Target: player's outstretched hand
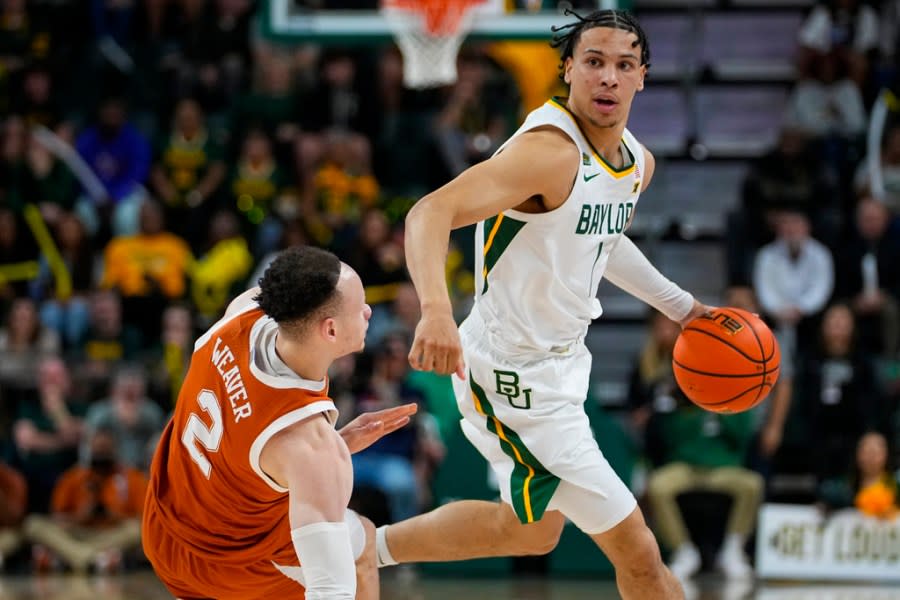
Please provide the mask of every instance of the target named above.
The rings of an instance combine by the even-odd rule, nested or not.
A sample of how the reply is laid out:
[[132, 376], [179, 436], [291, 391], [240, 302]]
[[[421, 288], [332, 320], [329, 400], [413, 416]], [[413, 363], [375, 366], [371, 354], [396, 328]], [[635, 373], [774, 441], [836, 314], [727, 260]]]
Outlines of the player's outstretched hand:
[[429, 315], [423, 315], [416, 328], [414, 340], [408, 357], [410, 365], [417, 370], [432, 371], [442, 374], [454, 374], [465, 380], [465, 367], [458, 328], [451, 314], [448, 312]]
[[693, 307], [686, 317], [679, 322], [682, 328], [686, 327], [691, 321], [698, 317], [711, 315], [715, 308], [703, 304], [695, 299]]
[[411, 415], [417, 412], [417, 404], [411, 403], [373, 412], [364, 413], [353, 420], [338, 431], [350, 450], [351, 454], [365, 449], [384, 436], [403, 427], [409, 423]]

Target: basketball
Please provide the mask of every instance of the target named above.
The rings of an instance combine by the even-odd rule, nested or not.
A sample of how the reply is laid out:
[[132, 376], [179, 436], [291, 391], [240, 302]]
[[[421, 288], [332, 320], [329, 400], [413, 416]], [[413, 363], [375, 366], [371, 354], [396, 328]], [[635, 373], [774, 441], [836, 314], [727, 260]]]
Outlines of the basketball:
[[759, 317], [742, 309], [725, 307], [716, 309], [708, 316], [696, 318], [687, 325], [677, 339], [673, 353], [673, 372], [679, 387], [692, 402], [707, 410], [720, 413], [737, 413], [751, 409], [765, 399], [775, 384], [779, 375], [780, 353], [776, 339], [769, 328]]

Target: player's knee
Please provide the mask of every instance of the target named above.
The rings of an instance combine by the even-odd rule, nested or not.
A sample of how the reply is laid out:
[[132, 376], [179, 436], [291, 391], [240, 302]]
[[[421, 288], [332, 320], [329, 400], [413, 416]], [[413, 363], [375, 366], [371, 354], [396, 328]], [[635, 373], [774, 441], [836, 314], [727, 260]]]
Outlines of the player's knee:
[[524, 524], [517, 522], [510, 524], [503, 533], [512, 544], [511, 553], [515, 555], [527, 556], [548, 554], [557, 546], [560, 539], [564, 523], [562, 519], [557, 520], [551, 517], [536, 523]]
[[628, 575], [632, 578], [652, 578], [661, 575], [664, 570], [664, 566], [658, 545], [655, 538], [649, 528], [644, 528], [641, 532], [635, 535], [629, 549], [616, 566], [617, 570], [626, 570]]
[[532, 542], [527, 555], [544, 555], [548, 554], [554, 550], [558, 544], [561, 536], [561, 530], [557, 531], [544, 532], [540, 537], [535, 538]]

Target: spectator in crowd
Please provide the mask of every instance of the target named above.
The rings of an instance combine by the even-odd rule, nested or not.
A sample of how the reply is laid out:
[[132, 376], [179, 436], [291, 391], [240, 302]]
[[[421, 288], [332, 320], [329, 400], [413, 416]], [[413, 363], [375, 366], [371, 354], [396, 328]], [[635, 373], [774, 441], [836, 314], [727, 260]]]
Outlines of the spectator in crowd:
[[339, 253], [354, 237], [366, 211], [377, 206], [380, 190], [378, 183], [371, 173], [370, 147], [368, 141], [360, 135], [337, 131], [326, 133], [324, 160], [315, 176], [316, 206], [319, 215], [334, 236], [330, 243]]
[[5, 208], [9, 208], [17, 214], [20, 214], [32, 191], [27, 161], [28, 131], [26, 124], [20, 116], [15, 115], [6, 118], [3, 124], [2, 163], [0, 163], [0, 189], [3, 193], [0, 197]]
[[256, 80], [253, 90], [241, 97], [233, 109], [230, 121], [235, 143], [239, 143], [243, 136], [253, 128], [261, 128], [269, 139], [273, 140], [278, 150], [275, 154], [280, 158], [287, 158], [280, 151], [291, 145], [298, 131], [298, 124], [301, 114], [300, 108], [302, 105], [296, 93], [294, 83], [293, 64], [290, 56], [269, 46], [261, 46], [257, 49]]
[[134, 235], [117, 236], [110, 241], [104, 252], [104, 271], [100, 287], [117, 289], [122, 297], [125, 321], [141, 328], [147, 339], [153, 339], [155, 330], [167, 301], [179, 299], [184, 296], [187, 286], [187, 280], [193, 259], [190, 249], [183, 239], [165, 230], [165, 223], [162, 209], [156, 201], [147, 200], [142, 203], [140, 209], [139, 231]]
[[371, 319], [366, 336], [366, 343], [368, 347], [377, 347], [386, 336], [397, 334], [408, 336], [411, 340], [421, 315], [418, 296], [413, 285], [409, 282], [402, 282], [396, 285], [396, 292], [389, 311], [386, 311], [384, 316], [373, 323]]
[[60, 350], [60, 338], [54, 330], [44, 327], [39, 320], [37, 308], [33, 300], [25, 296], [14, 300], [7, 316], [6, 325], [0, 332], [0, 386], [19, 389], [33, 388], [40, 360], [58, 354]]
[[341, 255], [344, 260], [359, 273], [365, 284], [366, 300], [373, 310], [370, 321], [376, 328], [381, 327], [380, 320], [389, 319], [390, 304], [396, 297], [398, 286], [408, 280], [402, 246], [394, 239], [392, 230], [383, 212], [374, 208], [366, 211], [361, 219], [357, 239]]
[[[55, 156], [36, 136], [32, 135], [29, 141], [27, 155], [29, 194], [28, 201], [37, 205], [45, 221], [51, 226], [57, 225], [64, 214], [74, 209], [78, 193], [78, 183], [69, 167]], [[63, 142], [72, 135], [71, 127], [61, 126], [56, 133]]]
[[841, 53], [849, 63], [851, 77], [862, 90], [865, 83], [869, 68], [869, 54], [878, 46], [878, 16], [874, 9], [867, 3], [860, 0], [820, 0], [807, 17], [799, 32], [799, 40], [801, 48], [799, 69], [801, 77], [808, 76], [816, 63], [826, 54], [833, 52]]
[[147, 380], [143, 369], [136, 367], [119, 367], [112, 378], [108, 398], [92, 404], [84, 418], [84, 433], [82, 441], [82, 454], [87, 455], [93, 443], [93, 439], [98, 431], [108, 431], [113, 433], [116, 440], [115, 453], [118, 462], [124, 466], [145, 471], [149, 465], [145, 451], [149, 442], [157, 437], [164, 425], [164, 416], [162, 410], [146, 396]]
[[22, 115], [28, 125], [39, 125], [52, 129], [62, 123], [64, 117], [63, 108], [60, 104], [59, 97], [55, 92], [53, 76], [48, 64], [41, 62], [34, 62], [25, 68], [22, 78], [19, 93], [13, 100], [15, 104], [14, 111]]
[[[783, 128], [774, 149], [754, 161], [742, 184], [740, 208], [729, 216], [726, 243], [728, 255], [728, 281], [730, 285], [743, 286], [750, 283], [754, 256], [759, 248], [773, 239], [776, 219], [779, 211], [788, 208], [801, 211], [813, 219], [840, 214], [836, 201], [829, 205], [828, 198], [837, 198], [834, 188], [825, 178], [817, 154], [811, 150], [807, 135], [795, 128]], [[822, 229], [822, 220], [814, 220], [815, 228]]]
[[100, 574], [121, 569], [124, 553], [140, 545], [140, 518], [147, 486], [146, 476], [139, 470], [124, 466], [118, 462], [115, 451], [117, 442], [113, 432], [99, 429], [93, 436], [90, 448], [88, 466], [75, 466], [65, 472], [53, 490], [51, 515], [32, 514], [25, 521], [25, 532], [30, 541], [41, 545], [36, 556], [48, 551], [60, 557], [77, 573], [84, 573], [92, 567]]
[[12, 555], [21, 545], [22, 539], [20, 528], [27, 509], [27, 485], [24, 477], [8, 464], [0, 462], [0, 569], [2, 569], [8, 557]]
[[848, 300], [854, 311], [857, 322], [859, 344], [865, 351], [886, 356], [894, 356], [900, 348], [900, 271], [900, 233], [890, 230], [892, 215], [887, 207], [870, 196], [864, 196], [857, 202], [854, 234], [844, 245], [838, 254], [836, 296]]
[[[378, 114], [372, 122], [380, 126], [372, 139], [372, 161], [377, 180], [385, 188], [388, 199], [394, 194], [404, 196], [421, 197], [434, 187], [432, 182], [437, 172], [435, 168], [435, 150], [429, 126], [435, 109], [425, 98], [406, 89], [403, 80], [403, 60], [399, 50], [394, 45], [384, 49], [378, 59], [376, 88], [374, 98]], [[552, 49], [547, 48], [555, 57], [558, 63], [558, 56]]]
[[95, 263], [95, 255], [92, 240], [88, 235], [82, 222], [74, 213], [67, 212], [60, 215], [55, 230], [58, 252], [69, 279], [70, 289], [61, 288], [57, 274], [46, 256], [41, 257], [39, 274], [31, 284], [31, 296], [40, 303], [40, 316], [42, 323], [56, 331], [61, 337], [67, 347], [72, 348], [83, 339], [90, 323], [89, 296], [95, 283], [94, 271]]
[[187, 372], [193, 352], [194, 332], [193, 316], [190, 308], [182, 304], [174, 304], [167, 307], [162, 318], [162, 329], [158, 348], [154, 355], [148, 381], [151, 396], [167, 414], [175, 405], [181, 385]]
[[[123, 361], [137, 360], [142, 347], [142, 336], [138, 329], [123, 322], [121, 298], [114, 290], [98, 290], [91, 293], [89, 300], [89, 321], [88, 328], [73, 349], [72, 354], [80, 366], [81, 378], [92, 388], [100, 388], [104, 394], [110, 376], [115, 366]], [[98, 395], [91, 393], [92, 398]]]
[[188, 98], [179, 101], [175, 107], [172, 127], [157, 144], [156, 161], [150, 174], [154, 190], [163, 203], [166, 213], [166, 222], [170, 224], [172, 231], [190, 241], [199, 240], [205, 232], [205, 225], [211, 215], [215, 195], [225, 176], [226, 170], [221, 147], [206, 126], [203, 110], [195, 100]]
[[900, 213], [900, 123], [887, 127], [882, 139], [880, 156], [881, 190], [879, 190], [873, 185], [872, 158], [867, 156], [862, 160], [857, 169], [854, 181], [854, 186], [857, 192], [870, 194], [887, 205], [894, 215]]
[[510, 130], [510, 123], [519, 116], [514, 112], [510, 115], [509, 106], [518, 107], [518, 98], [510, 98], [510, 86], [497, 84], [492, 78], [491, 68], [485, 56], [478, 52], [462, 52], [459, 58], [457, 82], [450, 87], [449, 96], [435, 122], [435, 132], [441, 156], [450, 175], [454, 177], [470, 166], [492, 155]]
[[786, 126], [795, 127], [811, 137], [821, 140], [836, 138], [845, 142], [858, 140], [866, 130], [866, 114], [861, 90], [848, 76], [848, 71], [844, 56], [833, 51], [819, 57], [812, 66], [812, 76], [797, 82], [789, 98], [785, 121]]
[[54, 157], [35, 137], [30, 135], [28, 127], [20, 116], [11, 116], [4, 121], [3, 130], [2, 163], [0, 161], [0, 203], [21, 216], [26, 204], [33, 204], [39, 207], [44, 218], [50, 225], [55, 225], [61, 213], [72, 208], [77, 191], [76, 182], [68, 168]]
[[900, 500], [898, 475], [892, 468], [887, 440], [882, 433], [875, 431], [868, 431], [859, 438], [856, 448], [854, 464], [848, 475], [824, 480], [819, 487], [819, 500], [826, 508], [834, 510], [854, 506], [865, 515], [888, 520], [894, 519], [900, 512]]
[[745, 543], [753, 529], [763, 492], [763, 480], [760, 475], [742, 467], [752, 433], [750, 413], [726, 415], [706, 411], [681, 398], [677, 407], [669, 413], [657, 414], [659, 435], [663, 445], [663, 465], [650, 474], [647, 493], [657, 530], [664, 544], [674, 551], [668, 566], [679, 579], [688, 579], [699, 570], [701, 563], [699, 551], [691, 540], [677, 501], [679, 495], [688, 491], [707, 490], [720, 492], [731, 496], [733, 501], [726, 526], [725, 539], [715, 562], [728, 578], [745, 578], [751, 576], [752, 570], [744, 551]]
[[77, 446], [81, 438], [84, 407], [73, 400], [71, 380], [66, 364], [60, 358], [50, 357], [41, 361], [37, 375], [37, 393], [19, 403], [13, 434], [17, 463], [27, 482], [29, 493], [29, 511], [45, 512], [52, 488], [60, 474], [75, 462]]
[[857, 347], [854, 314], [847, 304], [834, 304], [826, 310], [822, 320], [818, 345], [803, 354], [798, 364], [796, 392], [800, 410], [807, 425], [809, 441], [816, 447], [813, 469], [821, 479], [847, 473], [857, 441], [868, 428], [884, 427], [887, 422], [883, 400], [877, 387], [871, 356]]
[[229, 300], [245, 289], [243, 283], [253, 265], [253, 259], [245, 239], [240, 234], [240, 223], [231, 211], [219, 211], [214, 216], [208, 227], [207, 243], [203, 253], [196, 261], [191, 270], [191, 298], [204, 323], [203, 328], [209, 326], [223, 314]]
[[753, 285], [763, 312], [776, 323], [776, 335], [781, 346], [782, 360], [794, 360], [798, 346], [798, 327], [802, 339], [814, 324], [814, 319], [822, 311], [832, 294], [834, 282], [834, 267], [831, 252], [823, 244], [811, 237], [809, 218], [800, 212], [783, 210], [776, 219], [776, 239], [760, 249], [755, 259], [753, 273]]
[[[418, 515], [422, 507], [434, 469], [444, 457], [444, 446], [431, 428], [417, 416], [412, 423], [377, 442], [365, 450], [352, 455], [355, 485], [369, 485], [384, 493], [388, 499], [392, 522]], [[385, 340], [375, 353], [371, 376], [357, 396], [357, 413], [379, 410], [402, 404], [421, 401], [420, 393], [406, 385], [406, 377], [410, 367], [406, 358], [410, 343], [404, 338], [396, 336]]]
[[300, 120], [304, 130], [313, 131], [334, 130], [342, 132], [359, 132], [371, 140], [378, 125], [376, 113], [375, 93], [373, 82], [365, 78], [365, 70], [358, 67], [359, 59], [345, 49], [338, 48], [325, 51], [321, 57], [318, 83], [309, 93], [302, 104], [306, 107]]
[[284, 193], [288, 181], [285, 173], [277, 161], [273, 152], [271, 140], [263, 130], [253, 128], [245, 134], [242, 142], [240, 155], [229, 176], [227, 190], [228, 208], [236, 211], [242, 218], [244, 235], [252, 244], [255, 256], [262, 256], [273, 250], [281, 233], [281, 226], [271, 214], [280, 196]]
[[[107, 198], [103, 206], [93, 207], [101, 213], [97, 228], [109, 226], [115, 235], [132, 235], [137, 231], [139, 208], [146, 195], [143, 185], [149, 174], [151, 159], [150, 145], [140, 132], [130, 123], [125, 100], [119, 97], [109, 96], [100, 103], [96, 125], [87, 128], [77, 137], [76, 144], [77, 151], [106, 188]], [[83, 201], [81, 209], [91, 211]]]

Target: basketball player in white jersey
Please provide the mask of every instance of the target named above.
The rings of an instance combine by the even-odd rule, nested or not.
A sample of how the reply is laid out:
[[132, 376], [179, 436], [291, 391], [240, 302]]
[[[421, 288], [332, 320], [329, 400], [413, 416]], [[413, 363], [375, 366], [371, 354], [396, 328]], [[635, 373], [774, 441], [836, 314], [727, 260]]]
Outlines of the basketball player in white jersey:
[[[554, 549], [567, 518], [590, 536], [612, 561], [623, 599], [682, 599], [682, 588], [661, 560], [659, 549], [632, 495], [607, 462], [594, 439], [583, 407], [588, 389], [591, 357], [583, 341], [591, 320], [602, 314], [596, 290], [603, 277], [684, 325], [709, 309], [658, 272], [625, 234], [639, 196], [652, 177], [655, 160], [625, 127], [634, 94], [642, 89], [649, 62], [647, 40], [636, 20], [625, 12], [602, 9], [561, 29], [553, 44], [561, 47], [562, 77], [571, 89], [568, 98], [553, 99], [531, 113], [518, 131], [490, 159], [471, 168], [415, 205], [407, 217], [406, 248], [409, 270], [421, 300], [422, 312], [409, 358], [414, 368], [453, 374], [464, 433], [490, 463], [500, 483], [502, 502], [462, 501], [378, 530], [376, 546], [380, 563], [440, 561], [492, 556], [542, 554]], [[476, 303], [459, 330], [453, 319], [443, 272], [450, 230], [477, 222]]]

